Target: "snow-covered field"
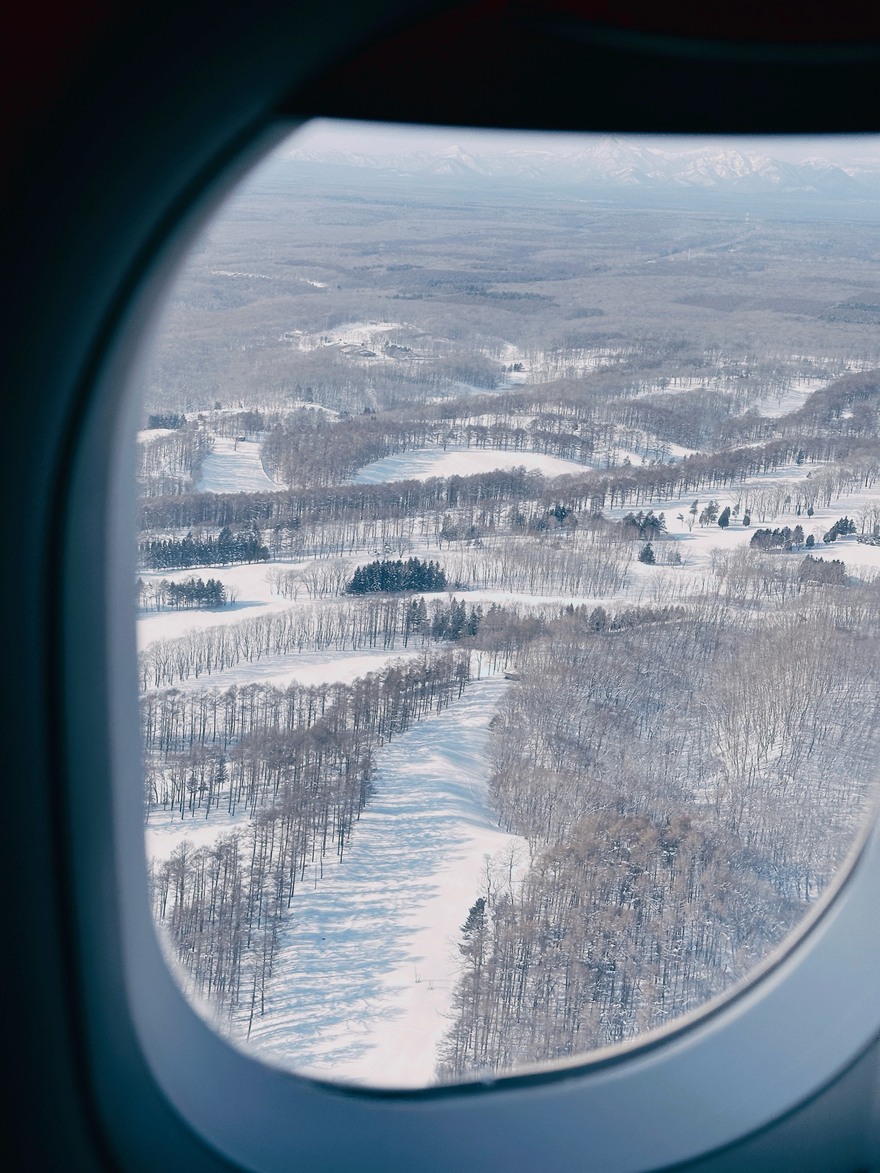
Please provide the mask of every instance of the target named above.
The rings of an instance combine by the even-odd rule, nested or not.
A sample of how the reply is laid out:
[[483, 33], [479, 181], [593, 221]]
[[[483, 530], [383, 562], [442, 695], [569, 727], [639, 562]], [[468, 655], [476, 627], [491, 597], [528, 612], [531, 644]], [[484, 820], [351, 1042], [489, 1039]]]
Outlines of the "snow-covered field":
[[278, 490], [279, 486], [267, 476], [260, 459], [260, 445], [258, 441], [225, 439], [216, 436], [212, 450], [203, 461], [201, 477], [197, 485], [199, 492], [249, 492]]
[[498, 866], [516, 871], [528, 859], [525, 841], [497, 829], [486, 795], [489, 722], [509, 683], [497, 678], [474, 682], [456, 704], [419, 724], [386, 747], [379, 756], [374, 795], [359, 822], [342, 862], [325, 858], [321, 881], [309, 876], [299, 890], [283, 937], [267, 1015], [256, 1021], [250, 1038], [262, 1055], [309, 1074], [385, 1087], [418, 1087], [433, 1082], [437, 1046], [450, 1023], [452, 993], [458, 969], [458, 945], [468, 910], [484, 889], [486, 857], [498, 857]]
[[[250, 1044], [284, 1067], [327, 1078], [382, 1087], [419, 1087], [433, 1082], [440, 1041], [452, 1022], [462, 923], [486, 884], [487, 857], [515, 881], [529, 859], [525, 841], [498, 830], [487, 798], [489, 723], [509, 684], [499, 677], [476, 680], [450, 708], [416, 725], [377, 752], [373, 795], [350, 838], [342, 863], [331, 855], [300, 886], [284, 926], [265, 1015], [254, 1020]], [[845, 561], [849, 573], [880, 574], [880, 549], [846, 538], [824, 547], [821, 535], [843, 514], [855, 518], [879, 504], [873, 488], [834, 498], [830, 506], [817, 506], [813, 518], [794, 515], [784, 489], [823, 472], [821, 466], [792, 466], [724, 491], [699, 493], [700, 509], [714, 499], [720, 508], [751, 502], [751, 527], [743, 527], [740, 512], [727, 529], [690, 523], [691, 498], [651, 502], [651, 510], [665, 513], [667, 535], [654, 543], [657, 565], [630, 562], [625, 586], [610, 597], [532, 596], [507, 590], [457, 592], [469, 605], [501, 602], [536, 607], [583, 603], [615, 609], [632, 603], [672, 603], [711, 585], [716, 554], [747, 547], [758, 526], [800, 525], [816, 538], [815, 556]], [[233, 623], [295, 604], [272, 593], [271, 564], [143, 573], [144, 581], [218, 577], [234, 595], [234, 603], [218, 610], [145, 612], [138, 622], [139, 645], [181, 636], [194, 629]], [[277, 686], [350, 681], [423, 650], [308, 652], [272, 656], [178, 684], [179, 689], [222, 688], [260, 682]], [[405, 478], [462, 475], [520, 466], [551, 476], [584, 471], [580, 463], [535, 453], [472, 448], [431, 448], [389, 457], [362, 468], [353, 480], [364, 485]], [[217, 439], [203, 466], [200, 490], [232, 492], [277, 489], [261, 467], [259, 442]], [[244, 822], [218, 814], [181, 820], [153, 811], [147, 827], [148, 854], [165, 859], [184, 836], [199, 847]], [[780, 415], [800, 405], [823, 380], [814, 380], [760, 404], [763, 415]], [[438, 550], [435, 537], [427, 534], [412, 543], [412, 554], [444, 561], [457, 555], [455, 546]], [[365, 345], [361, 331], [390, 331], [394, 323], [348, 326], [333, 341]], [[301, 594], [297, 605], [336, 606], [339, 599], [310, 600]], [[376, 551], [363, 549], [350, 555], [352, 566], [368, 561]], [[613, 521], [632, 511], [625, 507], [606, 514]], [[667, 564], [673, 549], [681, 564]], [[802, 559], [803, 551], [777, 557]], [[666, 453], [679, 459], [686, 449]], [[553, 541], [573, 540], [562, 532]]]
[[[138, 618], [138, 646], [142, 650], [155, 640], [178, 637], [188, 630], [233, 623], [252, 618], [269, 610], [281, 610], [291, 606], [290, 601], [273, 594], [267, 577], [270, 567], [266, 562], [218, 567], [201, 567], [183, 570], [165, 571], [141, 571], [140, 578], [147, 584], [163, 581], [186, 582], [193, 578], [218, 579], [235, 597], [235, 601], [219, 609], [143, 611]], [[283, 567], [286, 571], [296, 565], [288, 562]]]
[[519, 467], [539, 471], [547, 477], [582, 472], [585, 466], [577, 462], [541, 453], [482, 448], [451, 447], [445, 450], [438, 448], [425, 448], [390, 456], [364, 466], [352, 479], [354, 483], [374, 484], [403, 479], [426, 480], [433, 477], [467, 476], [496, 470]]
[[366, 349], [374, 349], [381, 346], [391, 332], [408, 329], [405, 324], [398, 322], [380, 322], [372, 323], [360, 321], [337, 326], [318, 333], [308, 333], [295, 329], [288, 332], [283, 336], [284, 340], [291, 342], [299, 350], [310, 350], [325, 346], [359, 347]]
[[175, 848], [185, 839], [196, 849], [211, 845], [221, 836], [237, 829], [245, 829], [248, 815], [239, 813], [233, 816], [215, 809], [207, 819], [203, 812], [191, 815], [187, 812], [184, 818], [161, 811], [150, 812], [146, 826], [146, 847], [148, 857], [157, 862], [168, 859]]
[[424, 656], [424, 649], [399, 647], [395, 650], [369, 649], [355, 653], [328, 651], [269, 655], [252, 662], [244, 661], [223, 671], [177, 681], [174, 686], [178, 691], [194, 691], [207, 688], [225, 689], [253, 684], [261, 684], [284, 688], [293, 683], [308, 686], [349, 682], [367, 674], [380, 671], [392, 662]]
[[795, 411], [802, 407], [812, 393], [822, 387], [827, 385], [830, 380], [826, 377], [807, 380], [802, 380], [775, 394], [769, 395], [757, 402], [755, 406], [761, 415], [770, 418], [778, 418], [790, 412]]

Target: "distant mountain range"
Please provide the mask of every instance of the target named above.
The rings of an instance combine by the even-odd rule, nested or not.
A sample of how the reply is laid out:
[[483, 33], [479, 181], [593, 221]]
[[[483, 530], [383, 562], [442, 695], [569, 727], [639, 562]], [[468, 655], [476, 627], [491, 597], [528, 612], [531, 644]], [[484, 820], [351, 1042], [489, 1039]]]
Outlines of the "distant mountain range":
[[309, 151], [293, 148], [286, 157], [295, 164], [374, 171], [403, 176], [450, 177], [465, 180], [524, 180], [539, 184], [564, 184], [595, 188], [740, 193], [744, 195], [761, 194], [816, 195], [831, 199], [880, 199], [880, 157], [844, 165], [818, 158], [793, 163], [735, 149], [674, 151], [645, 146], [612, 137], [604, 137], [569, 152], [529, 149], [476, 153], [454, 147], [438, 152], [412, 152], [382, 155], [341, 150]]

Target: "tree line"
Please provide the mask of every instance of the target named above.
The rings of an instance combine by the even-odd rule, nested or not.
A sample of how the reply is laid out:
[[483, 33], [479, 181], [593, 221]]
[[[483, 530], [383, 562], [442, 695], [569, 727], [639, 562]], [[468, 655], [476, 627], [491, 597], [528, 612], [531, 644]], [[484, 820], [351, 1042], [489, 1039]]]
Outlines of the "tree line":
[[463, 600], [432, 600], [428, 606], [423, 599], [383, 596], [332, 605], [307, 605], [271, 612], [235, 623], [192, 630], [177, 638], [156, 640], [138, 655], [140, 682], [143, 691], [216, 674], [242, 663], [256, 663], [271, 657], [311, 651], [331, 650], [340, 652], [379, 648], [391, 651], [414, 642], [422, 648], [437, 640], [454, 640], [479, 630], [482, 611], [474, 606], [469, 609]]
[[224, 526], [215, 537], [194, 537], [190, 532], [182, 539], [167, 538], [142, 541], [138, 547], [139, 564], [146, 569], [159, 570], [182, 569], [198, 566], [228, 565], [269, 560], [269, 549], [262, 542], [259, 530], [254, 525], [234, 533], [228, 526]]
[[[880, 441], [818, 436], [772, 440], [760, 445], [687, 456], [675, 463], [656, 463], [588, 471], [551, 478], [524, 469], [502, 470], [468, 476], [436, 477], [424, 481], [408, 480], [379, 485], [335, 485], [323, 489], [240, 494], [193, 494], [153, 499], [140, 503], [141, 530], [173, 530], [205, 525], [255, 526], [295, 537], [299, 531], [326, 526], [328, 522], [412, 517], [499, 502], [536, 502], [549, 509], [558, 504], [578, 514], [594, 514], [616, 508], [648, 506], [654, 500], [688, 497], [705, 490], [736, 489], [742, 482], [798, 463], [823, 465], [814, 475], [781, 490], [805, 511], [819, 503], [827, 506], [836, 496], [875, 484], [880, 472]], [[142, 559], [151, 543], [143, 542]]]
[[208, 819], [219, 812], [247, 819], [241, 827], [198, 849], [185, 837], [164, 861], [154, 863], [150, 876], [154, 915], [165, 930], [194, 991], [251, 1027], [255, 1015], [265, 1012], [281, 926], [293, 905], [297, 886], [308, 879], [318, 883], [327, 855], [342, 859], [352, 830], [369, 798], [375, 748], [460, 697], [470, 678], [468, 652], [453, 652], [395, 665], [350, 683], [314, 689], [258, 687], [246, 706], [238, 689], [184, 698], [170, 691], [150, 697], [143, 706], [147, 811], [173, 812], [180, 820]]
[[433, 561], [426, 561], [413, 557], [406, 560], [376, 560], [364, 566], [357, 567], [345, 588], [346, 593], [358, 595], [371, 593], [417, 591], [434, 592], [444, 590], [447, 585], [447, 576], [439, 564]]
[[199, 608], [218, 609], [231, 600], [225, 586], [220, 580], [211, 578], [204, 582], [201, 578], [192, 578], [184, 582], [174, 582], [164, 579], [157, 583], [147, 583], [139, 577], [136, 586], [138, 608], [159, 610], [165, 607], [177, 610]]

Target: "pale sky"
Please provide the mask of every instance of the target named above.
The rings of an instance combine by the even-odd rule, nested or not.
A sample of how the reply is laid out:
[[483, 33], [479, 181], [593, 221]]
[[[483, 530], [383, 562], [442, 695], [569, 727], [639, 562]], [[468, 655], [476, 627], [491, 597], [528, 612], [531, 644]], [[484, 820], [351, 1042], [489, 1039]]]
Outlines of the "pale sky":
[[[307, 151], [334, 149], [365, 153], [388, 154], [411, 151], [424, 152], [434, 150], [439, 154], [457, 146], [463, 150], [481, 154], [502, 153], [513, 149], [558, 150], [563, 154], [577, 149], [579, 143], [606, 137], [602, 135], [495, 131], [452, 128], [398, 126], [318, 119], [306, 125], [283, 149], [294, 147]], [[681, 152], [703, 148], [735, 149], [795, 163], [810, 158], [823, 158], [839, 163], [868, 158], [880, 161], [880, 135], [794, 136], [701, 136], [619, 135], [614, 137], [649, 147]]]

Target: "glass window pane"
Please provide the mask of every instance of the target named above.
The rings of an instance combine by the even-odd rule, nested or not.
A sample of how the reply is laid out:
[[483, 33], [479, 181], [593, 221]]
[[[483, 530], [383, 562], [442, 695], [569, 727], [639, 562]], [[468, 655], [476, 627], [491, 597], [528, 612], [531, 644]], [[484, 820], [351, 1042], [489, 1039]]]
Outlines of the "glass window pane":
[[736, 986], [801, 922], [847, 857], [862, 821], [876, 772], [879, 503], [880, 146], [873, 140], [726, 141], [519, 135], [314, 123], [265, 160], [208, 226], [171, 287], [153, 345], [139, 438], [139, 631], [148, 850], [155, 920], [185, 989], [225, 1035], [290, 1069], [375, 1086], [410, 1087], [497, 1074], [618, 1044], [666, 1024]]

